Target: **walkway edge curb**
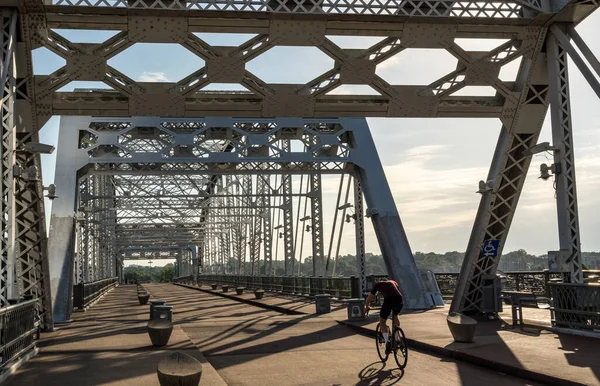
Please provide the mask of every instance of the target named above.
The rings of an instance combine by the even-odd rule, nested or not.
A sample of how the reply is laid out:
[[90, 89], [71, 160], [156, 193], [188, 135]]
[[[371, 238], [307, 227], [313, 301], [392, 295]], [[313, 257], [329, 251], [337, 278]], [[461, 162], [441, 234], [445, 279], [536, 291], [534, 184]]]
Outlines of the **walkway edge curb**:
[[[409, 346], [416, 349], [433, 353], [440, 356], [447, 357], [469, 363], [484, 368], [536, 382], [547, 384], [566, 386], [587, 386], [584, 384], [524, 369], [465, 353], [440, 347], [412, 339], [406, 338], [407, 342]], [[348, 327], [364, 335], [375, 337], [375, 331], [373, 330], [344, 321], [336, 320], [337, 323]]]
[[266, 309], [271, 310], [282, 313], [288, 315], [306, 315], [306, 313], [272, 305], [270, 305], [248, 299], [244, 299], [236, 296], [229, 295], [225, 293], [213, 291], [194, 286], [178, 283], [171, 283], [179, 286], [197, 290], [203, 292], [219, 296], [251, 305]]

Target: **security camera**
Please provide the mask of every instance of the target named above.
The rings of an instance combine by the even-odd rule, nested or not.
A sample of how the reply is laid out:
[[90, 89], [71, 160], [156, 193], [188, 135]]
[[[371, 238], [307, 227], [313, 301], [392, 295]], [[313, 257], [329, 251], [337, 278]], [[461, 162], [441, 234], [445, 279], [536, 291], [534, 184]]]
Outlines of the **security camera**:
[[54, 150], [54, 146], [40, 143], [36, 142], [28, 142], [23, 145], [22, 148], [23, 151], [31, 153], [52, 154]]
[[540, 169], [540, 176], [539, 178], [545, 181], [549, 179], [551, 175], [550, 174], [551, 169], [548, 165], [544, 164], [541, 164]]
[[478, 190], [476, 193], [484, 194], [482, 193], [484, 193], [493, 191], [494, 185], [494, 181], [492, 180], [488, 180], [487, 182], [482, 180], [480, 180], [478, 184]]

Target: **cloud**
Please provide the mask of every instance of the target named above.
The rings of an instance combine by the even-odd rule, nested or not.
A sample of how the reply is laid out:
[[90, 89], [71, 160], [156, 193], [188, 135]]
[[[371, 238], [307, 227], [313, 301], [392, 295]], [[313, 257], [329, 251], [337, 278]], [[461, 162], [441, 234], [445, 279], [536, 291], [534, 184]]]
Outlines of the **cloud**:
[[148, 72], [144, 71], [138, 78], [137, 81], [144, 82], [167, 82], [169, 81], [166, 76], [164, 72]]

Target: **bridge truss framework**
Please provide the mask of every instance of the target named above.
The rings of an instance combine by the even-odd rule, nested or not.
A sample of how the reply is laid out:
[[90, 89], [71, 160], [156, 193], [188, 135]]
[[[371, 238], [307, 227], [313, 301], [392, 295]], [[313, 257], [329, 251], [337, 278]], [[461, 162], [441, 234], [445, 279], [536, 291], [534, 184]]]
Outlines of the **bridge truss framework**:
[[[74, 277], [74, 252], [94, 256], [93, 272], [81, 264], [83, 278], [114, 275], [118, 248], [116, 212], [124, 210], [117, 206], [114, 181], [121, 175], [197, 175], [207, 183], [201, 190], [209, 196], [224, 190], [219, 205], [231, 208], [251, 195], [241, 189], [230, 195], [226, 189], [248, 186], [248, 175], [257, 175], [258, 201], [266, 209], [267, 175], [280, 175], [283, 207], [289, 204], [292, 174], [306, 174], [311, 182], [314, 255], [324, 256], [319, 225], [319, 176], [333, 170], [354, 175], [360, 182], [354, 192], [362, 190], [390, 275], [400, 280], [416, 306], [427, 306], [420, 299], [423, 288], [406, 238], [373, 145], [363, 117], [496, 117], [503, 123], [469, 243], [452, 307], [456, 311], [481, 311], [484, 277], [495, 273], [547, 110], [551, 106], [560, 254], [568, 267], [567, 278], [573, 282], [581, 282], [581, 261], [567, 62], [568, 53], [597, 93], [600, 66], [573, 28], [599, 6], [598, 0], [424, 1], [375, 2], [349, 1], [271, 1], [137, 0], [9, 0], [1, 11], [1, 49], [2, 177], [0, 261], [0, 305], [5, 306], [9, 299], [32, 295], [40, 300], [40, 312], [47, 326], [52, 326], [53, 315], [62, 321], [68, 319], [68, 293]], [[54, 204], [49, 246], [46, 237], [39, 153], [24, 151], [24, 144], [38, 141], [38, 131], [52, 115], [105, 117], [104, 122], [119, 123], [128, 118], [155, 121], [86, 138], [98, 153], [82, 151], [74, 163], [83, 169], [57, 167], [57, 179], [65, 178], [63, 200]], [[205, 61], [204, 67], [176, 83], [139, 83], [107, 64], [107, 60], [139, 42], [180, 44]], [[303, 85], [269, 84], [247, 70], [247, 62], [276, 46], [313, 46], [334, 60], [335, 67]], [[456, 70], [425, 86], [392, 85], [377, 74], [377, 66], [394, 55], [411, 48], [444, 49], [459, 61]], [[48, 76], [33, 75], [31, 51], [43, 46], [66, 60], [66, 65]], [[100, 44], [73, 43], [52, 30], [57, 28], [120, 31], [117, 35]], [[256, 37], [236, 47], [213, 47], [194, 34], [198, 32], [254, 33]], [[328, 35], [378, 36], [384, 39], [365, 50], [342, 49]], [[455, 38], [508, 39], [490, 52], [466, 51], [456, 44]], [[283, 210], [285, 261], [294, 264], [292, 210]], [[59, 91], [67, 82], [78, 81], [103, 81], [114, 90]], [[176, 133], [177, 140], [165, 143], [163, 122], [178, 122], [182, 126], [201, 122], [206, 126]], [[368, 85], [381, 95], [330, 95], [338, 86]], [[466, 86], [491, 86], [497, 93], [489, 97], [468, 97], [452, 95]], [[86, 133], [95, 134], [88, 124], [70, 146], [59, 145], [59, 159], [82, 149]], [[519, 73], [515, 82], [500, 81], [498, 75], [502, 66], [521, 58]], [[76, 205], [87, 199], [76, 192], [93, 192], [102, 210], [81, 214]], [[240, 83], [249, 92], [213, 92], [200, 90], [210, 83]], [[285, 127], [304, 144], [304, 152], [295, 153], [286, 148]], [[225, 147], [207, 149], [207, 136], [225, 128]], [[347, 138], [318, 132], [319, 123], [327, 127], [337, 124], [354, 135]], [[159, 140], [160, 150], [127, 150], [145, 137]], [[251, 126], [278, 125], [271, 130], [248, 132], [234, 123], [247, 123]], [[221, 212], [200, 208], [200, 224], [210, 216], [225, 217]], [[199, 248], [199, 260], [215, 252], [215, 246]], [[226, 237], [241, 238], [241, 228], [233, 227]], [[257, 243], [250, 243], [251, 260], [256, 258]], [[243, 204], [235, 215], [248, 217]], [[378, 170], [376, 181], [364, 170]], [[485, 245], [494, 245], [495, 253], [485, 253]], [[372, 191], [383, 183], [385, 194]], [[202, 227], [200, 234], [215, 232], [209, 227]], [[235, 187], [227, 175], [238, 175]], [[580, 49], [581, 55], [572, 47], [571, 38]], [[82, 225], [90, 230], [75, 232]], [[339, 149], [350, 148], [344, 156]]]

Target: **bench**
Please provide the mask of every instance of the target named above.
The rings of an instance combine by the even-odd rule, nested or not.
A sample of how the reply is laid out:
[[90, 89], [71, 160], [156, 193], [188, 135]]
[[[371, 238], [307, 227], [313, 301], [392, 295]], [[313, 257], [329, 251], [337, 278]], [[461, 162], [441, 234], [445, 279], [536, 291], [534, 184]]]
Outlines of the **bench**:
[[551, 310], [551, 301], [549, 298], [530, 293], [511, 291], [505, 291], [501, 297], [501, 299], [509, 301], [512, 308], [512, 312], [513, 326], [520, 323], [520, 329], [523, 330], [523, 314], [522, 307], [545, 309]]

